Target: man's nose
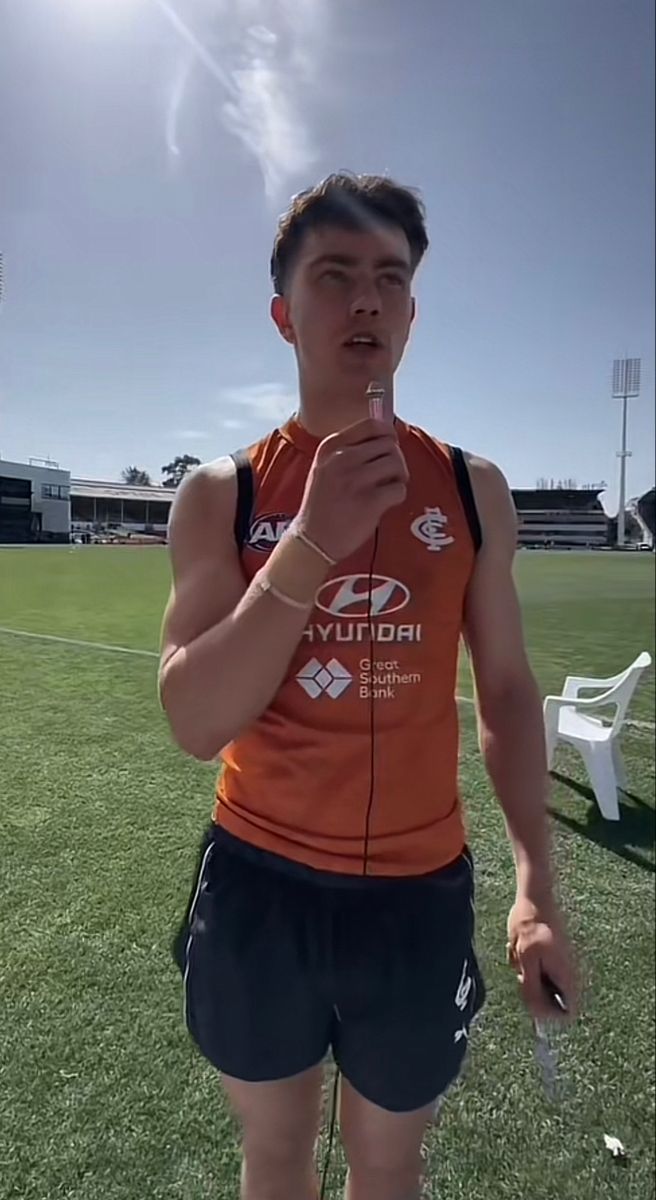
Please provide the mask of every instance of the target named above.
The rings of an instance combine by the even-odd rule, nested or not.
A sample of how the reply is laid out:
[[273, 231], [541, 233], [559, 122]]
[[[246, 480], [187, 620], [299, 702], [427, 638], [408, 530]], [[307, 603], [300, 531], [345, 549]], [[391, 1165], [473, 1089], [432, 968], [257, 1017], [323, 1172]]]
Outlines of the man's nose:
[[371, 287], [360, 289], [358, 295], [352, 300], [350, 311], [352, 316], [378, 316], [381, 312], [381, 305], [380, 296], [376, 287], [371, 285]]

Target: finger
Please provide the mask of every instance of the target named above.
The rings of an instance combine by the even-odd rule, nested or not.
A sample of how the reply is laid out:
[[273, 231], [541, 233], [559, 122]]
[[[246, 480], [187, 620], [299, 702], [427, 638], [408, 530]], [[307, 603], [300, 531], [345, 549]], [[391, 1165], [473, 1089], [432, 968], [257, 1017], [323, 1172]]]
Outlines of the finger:
[[[553, 998], [553, 1004], [556, 1014], [566, 1019], [571, 1019], [576, 1016], [578, 1004], [578, 981], [574, 968], [567, 962], [545, 958], [543, 965], [543, 973], [545, 977], [545, 987], [547, 991]], [[554, 992], [563, 1002], [565, 1006], [565, 1012], [560, 1007], [559, 1000], [554, 996]]]
[[398, 442], [394, 436], [390, 436], [389, 432], [384, 436], [369, 439], [350, 448], [346, 453], [350, 454], [355, 461], [363, 462], [372, 461], [385, 455], [390, 456], [399, 454], [399, 447]]
[[[572, 982], [564, 976], [563, 971], [554, 968], [551, 972], [546, 970], [542, 961], [530, 958], [528, 970], [523, 961], [519, 978], [524, 1001], [532, 1016], [538, 1019], [546, 1019], [564, 1024], [570, 1022], [576, 1016]], [[564, 1011], [555, 1000], [554, 991], [564, 1000], [566, 1007]]]
[[400, 453], [398, 443], [395, 439], [388, 437], [384, 438], [370, 439], [363, 443], [335, 450], [334, 454], [339, 456], [343, 467], [358, 473], [368, 465], [381, 460], [398, 461], [404, 462], [403, 457]]
[[355, 480], [355, 490], [359, 492], [367, 492], [374, 488], [391, 484], [401, 483], [405, 487], [408, 478], [407, 469], [402, 458], [397, 455], [387, 455], [361, 466]]
[[557, 1016], [557, 1011], [551, 1001], [542, 981], [539, 956], [527, 956], [520, 958], [518, 974], [523, 1000], [533, 1017], [540, 1019], [547, 1019]]
[[521, 977], [517, 977], [520, 979], [520, 990], [523, 1002], [526, 1008], [534, 1020], [547, 1021], [558, 1021], [563, 1020], [563, 1015], [553, 1008], [547, 999], [543, 994], [530, 990], [525, 987]]
[[376, 489], [376, 503], [378, 511], [381, 515], [389, 509], [403, 503], [407, 496], [407, 488], [405, 483], [401, 482], [396, 482], [382, 485]]
[[372, 439], [388, 438], [392, 437], [396, 440], [395, 434], [391, 432], [389, 423], [369, 416], [330, 436], [326, 441], [331, 443], [334, 447], [357, 445]]

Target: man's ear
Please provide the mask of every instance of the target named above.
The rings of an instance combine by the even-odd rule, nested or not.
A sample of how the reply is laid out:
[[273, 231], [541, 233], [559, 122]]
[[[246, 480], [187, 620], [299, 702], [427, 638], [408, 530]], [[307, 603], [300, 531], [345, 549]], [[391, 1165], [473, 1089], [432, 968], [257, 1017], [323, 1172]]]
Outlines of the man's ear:
[[295, 342], [295, 336], [289, 312], [289, 308], [285, 297], [279, 294], [275, 294], [272, 299], [270, 308], [271, 316], [280, 334], [287, 343], [293, 345]]
[[414, 324], [417, 314], [417, 303], [415, 297], [411, 297], [411, 310], [410, 325]]

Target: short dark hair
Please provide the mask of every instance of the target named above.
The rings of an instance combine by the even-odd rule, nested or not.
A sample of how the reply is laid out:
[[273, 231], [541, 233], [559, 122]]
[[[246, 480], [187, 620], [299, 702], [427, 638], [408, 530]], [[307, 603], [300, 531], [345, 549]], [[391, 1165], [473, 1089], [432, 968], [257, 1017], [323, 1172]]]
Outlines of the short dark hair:
[[361, 175], [342, 172], [330, 175], [315, 186], [296, 195], [289, 208], [280, 218], [271, 259], [271, 277], [276, 292], [282, 294], [288, 282], [290, 272], [307, 230], [331, 225], [346, 229], [361, 230], [374, 222], [400, 227], [405, 234], [410, 245], [412, 270], [416, 269], [428, 247], [425, 206], [417, 191], [400, 185], [388, 177], [375, 175]]

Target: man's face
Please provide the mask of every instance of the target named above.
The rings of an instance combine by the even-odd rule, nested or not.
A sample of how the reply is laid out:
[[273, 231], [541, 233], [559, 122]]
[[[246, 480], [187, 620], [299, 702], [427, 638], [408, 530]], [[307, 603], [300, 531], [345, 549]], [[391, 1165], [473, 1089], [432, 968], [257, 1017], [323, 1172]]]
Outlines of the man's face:
[[335, 386], [364, 391], [370, 380], [377, 379], [389, 386], [403, 354], [414, 314], [414, 302], [411, 295], [412, 270], [410, 248], [403, 230], [384, 225], [375, 225], [365, 231], [351, 231], [329, 226], [307, 232], [292, 269], [284, 297], [274, 297], [272, 315], [283, 337], [295, 347], [302, 381], [312, 386], [333, 381]]

